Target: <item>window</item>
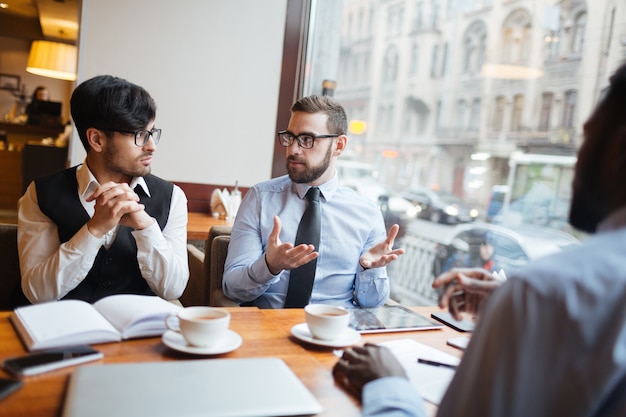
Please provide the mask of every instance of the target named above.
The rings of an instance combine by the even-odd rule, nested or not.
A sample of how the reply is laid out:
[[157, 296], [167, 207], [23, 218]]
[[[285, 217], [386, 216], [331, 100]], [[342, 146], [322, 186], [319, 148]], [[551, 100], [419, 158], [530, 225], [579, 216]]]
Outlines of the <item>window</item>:
[[474, 21], [468, 28], [465, 33], [463, 42], [464, 48], [463, 72], [467, 74], [479, 74], [484, 61], [484, 57], [486, 44], [486, 25], [481, 21]]
[[466, 126], [466, 102], [464, 99], [460, 99], [457, 105], [456, 129], [460, 131], [464, 129]]
[[575, 20], [572, 30], [573, 33], [572, 38], [572, 53], [581, 54], [583, 50], [584, 42], [584, 34], [586, 26], [586, 13], [583, 12], [578, 15]]
[[394, 46], [390, 46], [385, 55], [383, 71], [383, 77], [382, 81], [387, 83], [396, 81], [398, 70], [398, 51]]
[[423, 1], [417, 1], [415, 8], [414, 29], [418, 30], [422, 29], [423, 25], [423, 15], [424, 13], [423, 8], [424, 6]]
[[573, 90], [568, 90], [570, 91], [566, 91], [564, 101], [564, 107], [562, 125], [565, 128], [570, 128], [574, 127], [574, 118], [576, 106], [577, 96], [577, 91]]
[[419, 47], [418, 43], [414, 42], [412, 46], [411, 53], [411, 57], [409, 71], [409, 75], [414, 76], [418, 74], [419, 60]]
[[528, 64], [531, 44], [531, 36], [532, 32], [531, 19], [529, 12], [524, 9], [518, 9], [510, 14], [505, 21], [502, 31], [503, 47], [502, 45], [501, 62], [504, 64]]
[[439, 47], [438, 45], [434, 45], [432, 49], [431, 65], [430, 76], [434, 79], [437, 75], [438, 59]]
[[479, 130], [480, 120], [481, 101], [480, 98], [476, 98], [472, 100], [472, 103], [470, 112], [470, 116], [468, 128], [470, 131], [475, 132]]
[[504, 114], [506, 102], [506, 98], [502, 96], [495, 97], [495, 106], [493, 121], [492, 125], [494, 132], [498, 132], [502, 131], [504, 119]]
[[447, 69], [448, 49], [448, 45], [449, 44], [445, 43], [443, 49], [441, 71], [441, 76], [446, 75]]
[[438, 28], [439, 18], [440, 8], [440, 4], [439, 0], [432, 0], [431, 7], [431, 26], [434, 30]]
[[517, 131], [521, 130], [522, 126], [522, 119], [524, 103], [524, 95], [516, 95], [513, 100], [513, 106], [511, 120], [511, 128], [510, 126], [511, 131]]
[[543, 93], [542, 98], [540, 119], [539, 124], [539, 131], [545, 131], [549, 130], [550, 126], [550, 118], [552, 110], [552, 106], [554, 95], [555, 94], [547, 92], [548, 93]]
[[397, 6], [393, 6], [389, 8], [388, 15], [387, 30], [388, 36], [394, 36], [402, 33], [402, 27], [404, 12], [404, 8], [401, 4]]
[[[486, 210], [493, 188], [507, 185], [514, 154], [566, 155], [574, 158], [583, 140], [582, 126], [592, 106], [577, 107], [578, 98], [594, 104], [608, 84], [608, 77], [626, 56], [623, 29], [626, 25], [626, 14], [620, 12], [618, 0], [596, 3], [585, 0], [509, 0], [503, 1], [481, 0], [349, 0], [344, 2], [312, 0], [314, 6], [310, 34], [301, 40], [311, 48], [321, 48], [320, 52], [306, 50], [307, 61], [302, 64], [304, 78], [318, 80], [339, 78], [333, 96], [345, 106], [349, 117], [364, 121], [366, 129], [357, 135], [352, 135], [344, 157], [371, 165], [379, 175], [375, 180], [400, 193], [419, 188], [433, 188], [454, 194], [477, 209], [481, 220], [487, 220]], [[552, 173], [529, 170], [512, 180], [517, 195], [532, 188], [533, 178]], [[394, 271], [394, 276], [419, 276], [432, 271], [426, 264], [421, 271]], [[302, 94], [320, 93], [319, 82], [309, 82]], [[597, 65], [584, 65], [580, 58], [583, 54], [598, 60]], [[367, 28], [368, 38], [355, 39], [360, 24]], [[426, 259], [433, 254], [407, 257], [407, 259]], [[557, 222], [560, 230], [567, 224], [561, 219]]]

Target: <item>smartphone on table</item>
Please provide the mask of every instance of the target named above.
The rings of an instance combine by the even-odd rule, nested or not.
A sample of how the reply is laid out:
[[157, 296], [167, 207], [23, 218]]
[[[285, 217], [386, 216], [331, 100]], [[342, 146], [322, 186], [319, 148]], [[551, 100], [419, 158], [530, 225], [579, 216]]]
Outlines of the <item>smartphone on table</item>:
[[459, 321], [455, 319], [450, 313], [446, 312], [435, 312], [431, 313], [431, 317], [460, 332], [471, 332], [474, 330], [475, 324], [467, 319], [463, 319]]
[[0, 378], [0, 399], [4, 398], [18, 389], [23, 385], [23, 382], [19, 380], [6, 378]]
[[96, 360], [103, 358], [103, 354], [87, 345], [81, 345], [65, 348], [48, 350], [32, 353], [26, 355], [8, 358], [3, 360], [0, 365], [5, 370], [13, 375], [18, 377], [35, 375], [65, 367]]

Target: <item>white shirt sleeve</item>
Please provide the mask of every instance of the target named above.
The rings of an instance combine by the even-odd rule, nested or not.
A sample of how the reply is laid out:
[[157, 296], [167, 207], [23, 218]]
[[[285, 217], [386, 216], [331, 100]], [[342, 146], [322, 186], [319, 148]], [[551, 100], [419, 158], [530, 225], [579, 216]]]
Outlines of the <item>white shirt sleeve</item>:
[[187, 249], [187, 200], [183, 191], [176, 184], [174, 187], [168, 221], [162, 232], [156, 221], [146, 229], [133, 231], [132, 234], [136, 241], [138, 250], [137, 257], [141, 273], [154, 293], [167, 300], [179, 299], [186, 287], [189, 276]]
[[25, 194], [18, 202], [18, 249], [22, 279], [22, 289], [26, 297], [33, 303], [58, 300], [81, 283], [91, 268], [100, 248], [104, 244], [104, 239], [99, 239], [91, 235], [85, 225], [67, 242], [60, 244], [57, 227], [40, 209], [38, 205], [35, 183], [31, 182]]
[[[61, 244], [58, 235], [57, 226], [39, 209], [35, 184], [33, 181], [18, 203], [18, 248], [22, 281], [22, 290], [31, 303], [36, 303], [61, 299], [80, 284], [90, 271], [100, 248], [105, 242], [105, 238], [99, 239], [90, 234], [85, 224], [69, 241]], [[186, 251], [187, 201], [183, 191], [179, 187], [174, 186], [168, 222], [162, 232], [156, 222], [144, 230], [132, 232], [138, 247], [137, 258], [142, 275], [156, 294], [165, 299], [176, 299], [183, 293], [189, 277], [188, 260]]]

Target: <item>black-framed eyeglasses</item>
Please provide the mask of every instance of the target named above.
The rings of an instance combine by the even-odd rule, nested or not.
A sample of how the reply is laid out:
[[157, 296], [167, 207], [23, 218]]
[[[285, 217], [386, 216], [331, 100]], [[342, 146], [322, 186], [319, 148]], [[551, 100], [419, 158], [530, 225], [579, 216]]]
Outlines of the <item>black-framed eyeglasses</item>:
[[310, 149], [314, 146], [315, 140], [325, 138], [332, 138], [341, 136], [341, 134], [337, 134], [315, 135], [307, 134], [295, 135], [288, 131], [281, 131], [277, 133], [277, 135], [279, 144], [285, 147], [290, 147], [294, 142], [295, 139], [299, 146], [304, 149]]
[[113, 132], [117, 132], [132, 135], [134, 135], [134, 142], [136, 146], [140, 147], [144, 147], [148, 142], [151, 136], [155, 144], [155, 145], [159, 143], [162, 130], [154, 128], [150, 130], [135, 130], [137, 131], [119, 129], [109, 128], [99, 128], [100, 130], [104, 130]]

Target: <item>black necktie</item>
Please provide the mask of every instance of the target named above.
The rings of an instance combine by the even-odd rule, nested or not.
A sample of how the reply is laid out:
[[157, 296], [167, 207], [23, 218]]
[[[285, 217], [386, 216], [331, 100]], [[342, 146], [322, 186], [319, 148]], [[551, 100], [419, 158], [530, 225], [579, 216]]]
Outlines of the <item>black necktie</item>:
[[[317, 252], [320, 239], [321, 219], [320, 201], [319, 201], [320, 191], [318, 187], [311, 187], [306, 194], [308, 205], [301, 219], [297, 232], [295, 242], [295, 246], [302, 244], [312, 244]], [[285, 308], [296, 308], [303, 307], [309, 303], [314, 280], [317, 262], [317, 258], [291, 271], [285, 305]]]

